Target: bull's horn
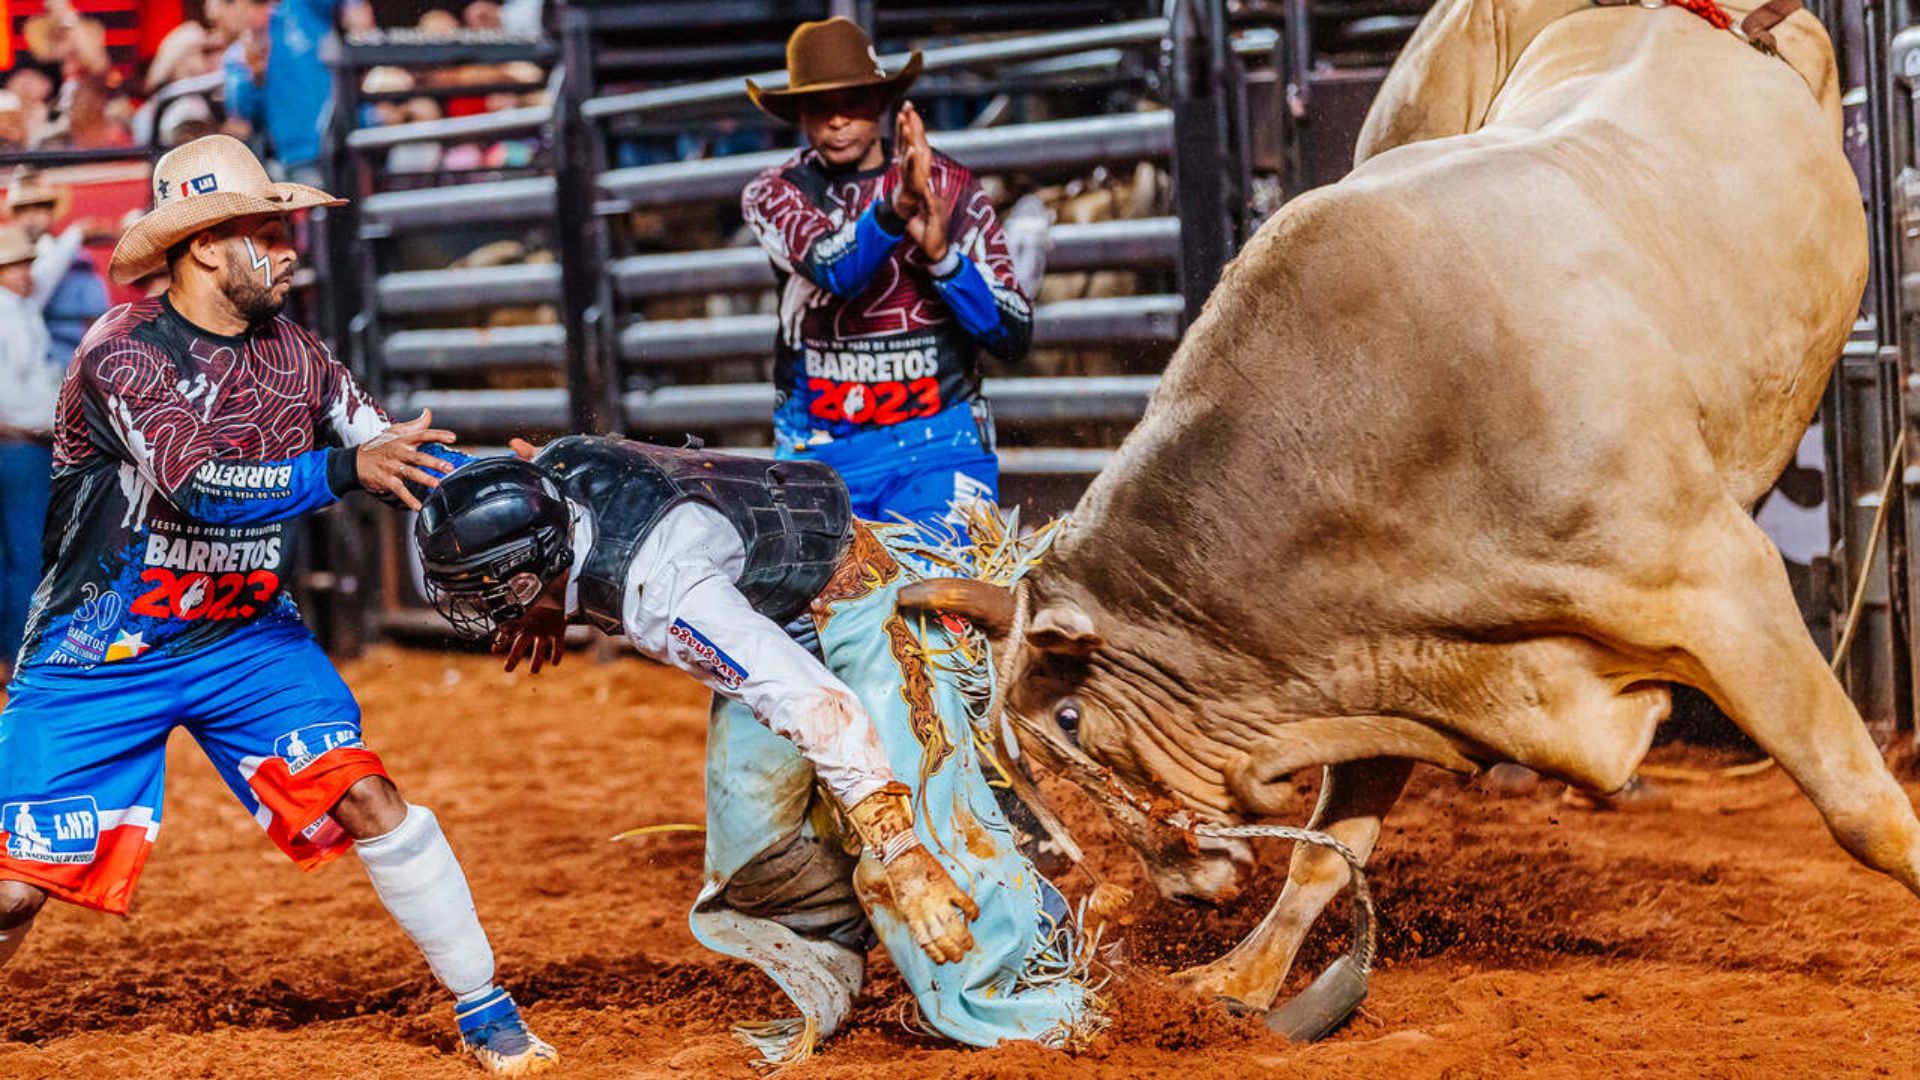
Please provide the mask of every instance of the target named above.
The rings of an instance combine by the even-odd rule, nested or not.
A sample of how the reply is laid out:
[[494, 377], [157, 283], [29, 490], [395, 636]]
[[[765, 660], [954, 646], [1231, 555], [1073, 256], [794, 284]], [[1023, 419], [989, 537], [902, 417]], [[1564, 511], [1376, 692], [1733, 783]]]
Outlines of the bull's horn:
[[1283, 723], [1272, 735], [1226, 766], [1228, 790], [1249, 813], [1267, 815], [1286, 811], [1292, 799], [1275, 792], [1281, 781], [1301, 769], [1372, 758], [1397, 757], [1426, 762], [1454, 772], [1471, 773], [1477, 768], [1464, 752], [1469, 747], [1449, 735], [1418, 721], [1393, 716], [1361, 716], [1310, 719]]
[[985, 629], [989, 636], [998, 639], [1008, 633], [1014, 618], [1015, 602], [1012, 590], [970, 578], [933, 578], [906, 585], [898, 593], [897, 604], [899, 608], [928, 610], [962, 615]]

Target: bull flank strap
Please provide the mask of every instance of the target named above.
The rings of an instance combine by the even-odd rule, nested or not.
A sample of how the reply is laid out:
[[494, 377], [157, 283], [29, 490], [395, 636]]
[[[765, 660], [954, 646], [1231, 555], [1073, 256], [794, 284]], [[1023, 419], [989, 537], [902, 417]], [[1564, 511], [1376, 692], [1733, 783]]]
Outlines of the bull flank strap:
[[[1776, 43], [1771, 30], [1803, 7], [1801, 0], [1768, 0], [1765, 4], [1749, 13], [1741, 22], [1735, 32], [1755, 48], [1769, 55], [1777, 55]], [[1691, 11], [1720, 28], [1728, 28], [1729, 21], [1712, 0], [1680, 0], [1671, 4]], [[1593, 0], [1594, 6], [1641, 6], [1653, 8], [1669, 6], [1669, 0]]]
[[1741, 22], [1739, 31], [1749, 42], [1762, 51], [1771, 54], [1777, 53], [1776, 42], [1770, 30], [1802, 8], [1801, 0], [1769, 0], [1766, 4], [1754, 10]]

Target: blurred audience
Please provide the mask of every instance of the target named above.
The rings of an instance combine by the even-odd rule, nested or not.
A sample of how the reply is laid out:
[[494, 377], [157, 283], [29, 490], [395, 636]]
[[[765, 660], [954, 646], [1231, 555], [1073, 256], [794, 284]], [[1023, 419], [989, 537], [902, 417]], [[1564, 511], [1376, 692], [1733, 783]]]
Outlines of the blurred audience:
[[0, 150], [18, 150], [28, 146], [28, 125], [20, 98], [12, 92], [0, 90]]
[[26, 140], [29, 145], [37, 145], [52, 132], [51, 104], [56, 85], [44, 70], [30, 64], [20, 64], [7, 74], [4, 84], [5, 91], [17, 98], [26, 126]]
[[27, 610], [40, 573], [42, 529], [48, 506], [51, 466], [51, 435], [62, 370], [48, 362], [48, 331], [41, 312], [60, 276], [21, 227], [0, 224], [0, 382], [8, 391], [0, 396], [0, 671], [8, 671], [20, 646]]
[[228, 49], [225, 59], [227, 113], [264, 134], [284, 176], [297, 182], [321, 185], [320, 162], [324, 118], [332, 95], [331, 75], [320, 54], [320, 43], [339, 26], [348, 31], [373, 28], [372, 8], [363, 0], [280, 0], [276, 5], [253, 4], [245, 34]]
[[187, 21], [168, 33], [162, 40], [149, 64], [144, 85], [145, 94], [153, 95], [175, 81], [206, 75], [219, 70], [221, 55], [227, 43], [201, 22]]
[[[199, 19], [186, 21], [167, 32], [143, 67], [133, 65], [124, 49], [109, 49], [105, 26], [75, 9], [75, 0], [47, 0], [43, 12], [24, 21], [13, 68], [0, 74], [0, 150], [172, 146], [220, 130], [251, 140], [279, 175], [317, 184], [332, 77], [319, 52], [328, 33], [373, 28], [368, 0], [202, 0]], [[368, 72], [364, 92], [383, 96], [363, 110], [362, 124], [393, 124], [462, 116], [545, 103], [547, 74], [535, 64], [509, 63], [407, 69], [383, 68]], [[449, 172], [526, 169], [533, 166], [540, 142], [522, 138], [452, 145], [412, 144], [391, 151], [387, 171], [427, 179]], [[544, 0], [472, 0], [463, 4], [436, 0], [415, 27], [420, 34], [540, 33]], [[13, 186], [0, 166], [0, 186]]]
[[14, 175], [5, 203], [11, 224], [20, 229], [36, 247], [35, 277], [51, 283], [44, 302], [42, 315], [48, 340], [46, 361], [62, 371], [95, 320], [110, 308], [107, 286], [93, 262], [80, 250], [85, 240], [103, 235], [103, 230], [88, 223], [73, 223], [57, 235], [51, 230], [66, 202], [65, 192], [44, 183], [38, 175], [22, 169]]
[[[525, 61], [496, 64], [472, 64], [426, 68], [417, 72], [395, 67], [372, 67], [363, 77], [361, 92], [374, 99], [362, 110], [361, 123], [382, 126], [474, 115], [546, 102], [545, 74], [539, 66]], [[527, 168], [533, 165], [538, 142], [528, 139], [508, 139], [490, 143], [407, 143], [388, 151], [387, 174], [413, 176]], [[425, 12], [413, 28], [421, 38], [501, 31], [502, 7], [488, 0], [474, 0], [459, 17], [439, 8]], [[444, 93], [471, 87], [475, 94]], [[403, 98], [417, 89], [422, 93]]]
[[45, 13], [28, 20], [24, 34], [29, 51], [37, 62], [56, 65], [61, 79], [51, 102], [52, 116], [44, 134], [36, 142], [41, 146], [87, 148], [131, 145], [130, 108], [123, 100], [117, 109], [113, 101], [121, 95], [121, 74], [113, 68], [107, 48], [105, 27], [98, 21], [80, 16], [67, 0], [49, 0]]

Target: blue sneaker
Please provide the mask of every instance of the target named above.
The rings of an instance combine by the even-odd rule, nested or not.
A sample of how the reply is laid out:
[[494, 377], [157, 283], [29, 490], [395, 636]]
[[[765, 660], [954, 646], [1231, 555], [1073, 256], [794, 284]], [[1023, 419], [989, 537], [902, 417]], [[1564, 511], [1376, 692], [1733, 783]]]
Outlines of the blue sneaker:
[[556, 1065], [559, 1057], [553, 1047], [531, 1033], [525, 1024], [514, 1001], [505, 990], [497, 989], [478, 1001], [456, 1007], [456, 1018], [463, 1042], [487, 1072], [502, 1076], [523, 1076], [541, 1072]]

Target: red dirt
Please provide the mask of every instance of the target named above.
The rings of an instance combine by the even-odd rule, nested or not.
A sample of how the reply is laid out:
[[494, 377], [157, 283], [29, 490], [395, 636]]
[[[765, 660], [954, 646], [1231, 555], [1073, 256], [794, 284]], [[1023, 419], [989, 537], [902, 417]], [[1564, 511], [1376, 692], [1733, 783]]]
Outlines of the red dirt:
[[[1144, 974], [1114, 982], [1115, 1027], [1073, 1057], [1026, 1046], [969, 1052], [905, 1032], [895, 1018], [902, 990], [883, 962], [847, 1031], [786, 1077], [1246, 1077], [1250, 1075], [1423, 1077], [1649, 1075], [1734, 1077], [1911, 1075], [1920, 1056], [1920, 936], [1912, 932], [1920, 905], [1895, 884], [1856, 866], [1831, 842], [1808, 804], [1777, 770], [1759, 778], [1674, 786], [1671, 810], [1626, 814], [1563, 809], [1554, 785], [1508, 800], [1424, 771], [1393, 817], [1371, 874], [1384, 921], [1381, 966], [1360, 1017], [1323, 1044], [1298, 1048]], [[509, 984], [541, 1032], [563, 1050], [566, 1077], [755, 1076], [727, 1025], [788, 1011], [757, 971], [704, 953], [684, 925], [700, 876], [700, 836], [674, 832], [614, 845], [605, 838], [636, 824], [700, 820], [705, 699], [692, 682], [632, 659], [596, 665], [579, 656], [539, 678], [501, 676], [486, 657], [383, 649], [343, 669], [363, 701], [368, 735], [410, 798], [435, 808], [464, 860]], [[291, 870], [235, 806], [189, 739], [175, 739], [165, 827], [128, 921], [52, 906], [0, 983], [0, 1078], [183, 1077], [477, 1077], [455, 1050], [450, 1007], [350, 859], [309, 877]], [[1148, 972], [1213, 958], [1258, 918], [1277, 887], [1284, 847], [1265, 852], [1276, 872], [1228, 911], [1197, 913], [1140, 900], [1124, 949]], [[1340, 950], [1345, 898], [1307, 949], [1316, 968]], [[1140, 883], [1117, 843], [1096, 841], [1101, 860], [1120, 881]]]

